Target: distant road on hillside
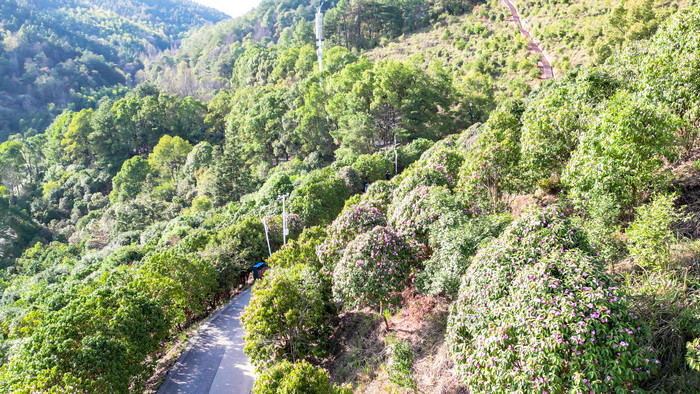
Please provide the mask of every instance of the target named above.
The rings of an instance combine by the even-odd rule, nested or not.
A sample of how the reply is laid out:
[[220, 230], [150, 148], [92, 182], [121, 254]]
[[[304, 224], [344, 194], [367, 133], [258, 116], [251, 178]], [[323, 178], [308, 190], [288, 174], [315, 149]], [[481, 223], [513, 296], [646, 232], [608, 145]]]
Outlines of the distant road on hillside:
[[174, 368], [166, 377], [158, 392], [160, 394], [249, 394], [252, 389], [255, 377], [253, 368], [243, 350], [244, 343], [242, 338], [244, 333], [240, 321], [241, 314], [250, 301], [252, 291], [248, 289], [236, 297], [219, 312], [208, 322], [204, 324], [188, 349], [181, 356]]
[[519, 15], [516, 9], [512, 3], [508, 0], [502, 0], [504, 4], [508, 7], [512, 15], [514, 24], [515, 24], [523, 36], [527, 38], [529, 42], [528, 46], [529, 50], [540, 55], [541, 59], [543, 74], [544, 79], [550, 79], [554, 78], [554, 74], [551, 65], [539, 46], [535, 43], [532, 37], [528, 31], [524, 29], [521, 23]]

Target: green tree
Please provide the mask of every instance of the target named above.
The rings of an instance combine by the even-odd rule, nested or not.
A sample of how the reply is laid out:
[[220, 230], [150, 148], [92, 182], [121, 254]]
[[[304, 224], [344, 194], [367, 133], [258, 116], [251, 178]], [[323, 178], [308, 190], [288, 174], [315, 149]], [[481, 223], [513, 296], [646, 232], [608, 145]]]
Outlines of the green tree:
[[110, 198], [113, 202], [133, 199], [144, 190], [145, 186], [150, 179], [153, 173], [153, 169], [147, 160], [139, 156], [136, 156], [124, 162], [122, 168], [112, 180], [113, 186]]
[[150, 166], [158, 171], [164, 179], [175, 179], [180, 169], [186, 162], [188, 155], [192, 149], [191, 144], [178, 136], [172, 137], [168, 135], [164, 135], [153, 149], [153, 153], [149, 154], [148, 162]]
[[336, 312], [330, 299], [330, 289], [319, 273], [314, 269], [305, 265], [296, 265], [287, 268], [275, 267], [267, 272], [265, 278], [254, 286], [251, 301], [242, 316], [242, 323], [246, 333], [244, 337], [245, 343], [244, 350], [258, 370], [264, 370], [272, 363], [288, 360], [294, 361], [324, 357], [328, 348], [328, 337], [332, 330], [332, 320]]

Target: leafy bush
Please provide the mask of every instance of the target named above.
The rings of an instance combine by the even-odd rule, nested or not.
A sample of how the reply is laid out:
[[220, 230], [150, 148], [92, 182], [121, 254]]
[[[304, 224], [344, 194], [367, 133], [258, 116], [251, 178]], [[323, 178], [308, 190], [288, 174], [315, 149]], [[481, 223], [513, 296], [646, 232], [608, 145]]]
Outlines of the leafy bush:
[[586, 129], [586, 117], [592, 112], [595, 105], [611, 96], [618, 84], [613, 78], [599, 71], [576, 71], [540, 90], [536, 96], [529, 102], [522, 118], [522, 160], [524, 168], [533, 182], [548, 178], [553, 174], [560, 174], [578, 144], [579, 136]]
[[628, 247], [630, 254], [641, 267], [657, 269], [668, 268], [671, 261], [671, 245], [676, 242], [676, 237], [672, 227], [681, 217], [674, 205], [675, 196], [660, 194], [655, 197], [653, 201], [636, 209], [637, 217], [626, 231], [628, 238]]
[[692, 341], [687, 343], [686, 359], [689, 367], [697, 371], [700, 371], [700, 338], [697, 338]]
[[410, 348], [410, 343], [404, 340], [395, 342], [391, 348], [391, 355], [392, 357], [387, 369], [390, 381], [400, 386], [416, 390], [416, 382], [413, 376], [413, 369], [414, 355]]
[[184, 253], [177, 248], [173, 248], [154, 253], [139, 268], [135, 282], [137, 287], [159, 303], [163, 308], [170, 322], [174, 324], [189, 324], [198, 316], [202, 314], [209, 303], [217, 286], [217, 273], [215, 267], [195, 253]]
[[426, 243], [429, 229], [432, 223], [436, 221], [445, 212], [457, 209], [454, 199], [450, 190], [442, 186], [420, 186], [407, 193], [403, 199], [397, 200], [389, 207], [389, 219], [397, 234], [408, 239], [413, 239], [419, 242]]
[[430, 227], [430, 246], [434, 252], [430, 259], [425, 262], [425, 269], [417, 276], [417, 285], [420, 291], [431, 295], [444, 294], [451, 298], [456, 298], [462, 276], [466, 271], [474, 254], [482, 243], [493, 237], [497, 237], [510, 222], [511, 218], [509, 214], [494, 215], [471, 218], [461, 212], [451, 212], [444, 215]]
[[342, 257], [344, 251], [350, 242], [359, 235], [369, 231], [378, 226], [385, 226], [387, 222], [385, 212], [370, 200], [362, 200], [362, 201], [346, 209], [336, 218], [328, 229], [328, 237], [324, 243], [318, 247], [319, 256], [322, 260], [325, 267], [332, 271], [335, 266]]
[[273, 366], [261, 374], [257, 379], [253, 388], [253, 392], [257, 394], [349, 394], [353, 391], [348, 387], [341, 387], [330, 384], [330, 378], [326, 372], [304, 361], [293, 363], [284, 361]]
[[0, 391], [7, 392], [128, 392], [130, 388], [138, 390], [140, 382], [152, 372], [151, 365], [143, 361], [157, 349], [161, 341], [167, 337], [168, 324], [157, 302], [146, 295], [120, 285], [103, 283], [96, 287], [82, 286], [75, 296], [64, 308], [50, 313], [29, 339], [20, 345], [11, 360], [0, 369]]
[[520, 156], [520, 135], [519, 106], [508, 103], [492, 113], [489, 119], [480, 129], [480, 133], [470, 150], [459, 173], [459, 189], [463, 192], [473, 211], [488, 210], [496, 207], [500, 200], [502, 193], [513, 190], [518, 179], [517, 167]]
[[327, 234], [325, 229], [319, 226], [304, 229], [298, 239], [288, 241], [287, 245], [272, 254], [267, 260], [270, 266], [289, 267], [299, 264], [304, 264], [313, 267], [319, 271], [323, 268], [316, 252], [316, 249], [323, 244]]
[[383, 153], [377, 153], [370, 155], [361, 155], [351, 166], [358, 171], [363, 182], [363, 183], [372, 183], [385, 178], [385, 172], [389, 170], [392, 174], [394, 170], [393, 162], [386, 157]]
[[311, 176], [305, 178], [302, 184], [297, 187], [290, 195], [288, 210], [299, 215], [304, 225], [315, 225], [329, 223], [342, 210], [345, 200], [349, 198], [351, 193], [345, 183], [334, 171], [333, 167], [327, 167], [322, 170], [314, 172]]
[[387, 302], [391, 294], [402, 290], [411, 272], [415, 259], [410, 248], [402, 238], [389, 228], [378, 226], [370, 231], [360, 235], [348, 245], [333, 274], [334, 282], [333, 292], [335, 299], [341, 302], [348, 308], [358, 308], [368, 305], [375, 307], [380, 306]]
[[310, 359], [325, 356], [328, 346], [328, 339], [332, 329], [332, 320], [336, 311], [331, 301], [331, 289], [318, 271], [306, 265], [300, 264], [288, 268], [274, 267], [267, 272], [265, 278], [255, 284], [250, 304], [245, 310], [241, 318], [245, 334], [244, 339], [245, 343], [244, 351], [250, 358], [252, 364], [259, 370], [263, 370], [272, 364], [284, 360]]
[[411, 164], [420, 159], [421, 155], [433, 146], [434, 142], [423, 138], [419, 138], [404, 146], [399, 147], [398, 152], [398, 163], [399, 171], [408, 168]]
[[498, 239], [479, 251], [464, 277], [457, 302], [453, 306], [448, 324], [447, 343], [459, 371], [472, 392], [489, 392], [495, 389], [528, 392], [605, 392], [637, 389], [640, 381], [649, 377], [656, 370], [653, 350], [640, 346], [649, 339], [646, 325], [627, 309], [627, 303], [619, 290], [611, 284], [602, 264], [592, 256], [590, 249], [579, 233], [555, 206], [522, 217], [511, 225]]
[[578, 148], [574, 153], [563, 174], [562, 183], [567, 186], [573, 200], [580, 207], [586, 208], [591, 204], [595, 204], [598, 197], [610, 194], [623, 209], [636, 205], [641, 199], [645, 191], [658, 185], [662, 180], [660, 170], [664, 158], [674, 158], [674, 134], [680, 125], [677, 118], [661, 107], [653, 105], [638, 95], [633, 95], [623, 91], [614, 96], [581, 138]]
[[457, 184], [459, 169], [463, 161], [463, 157], [453, 149], [442, 147], [435, 145], [432, 150], [427, 152], [422, 158], [396, 179], [399, 184], [395, 191], [395, 199], [402, 199], [411, 191], [420, 186], [444, 186], [451, 189]]

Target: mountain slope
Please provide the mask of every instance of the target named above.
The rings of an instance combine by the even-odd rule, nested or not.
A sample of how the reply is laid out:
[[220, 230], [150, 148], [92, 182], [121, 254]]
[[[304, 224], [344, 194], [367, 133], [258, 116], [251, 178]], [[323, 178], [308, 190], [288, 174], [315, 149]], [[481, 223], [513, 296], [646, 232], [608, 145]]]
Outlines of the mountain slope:
[[5, 141], [10, 134], [23, 133], [30, 129], [43, 130], [54, 116], [66, 108], [77, 110], [95, 106], [101, 97], [117, 97], [132, 82], [134, 73], [143, 67], [140, 57], [148, 53], [154, 54], [177, 43], [190, 29], [226, 19], [224, 14], [184, 0], [131, 0], [109, 1], [64, 0], [32, 2], [13, 0], [0, 3], [0, 119], [0, 141]]

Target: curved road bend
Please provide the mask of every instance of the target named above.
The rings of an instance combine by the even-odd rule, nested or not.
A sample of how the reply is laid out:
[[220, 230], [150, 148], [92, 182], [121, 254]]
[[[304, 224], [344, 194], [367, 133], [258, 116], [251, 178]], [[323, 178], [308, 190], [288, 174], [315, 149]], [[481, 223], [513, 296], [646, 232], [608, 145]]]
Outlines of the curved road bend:
[[254, 370], [247, 357], [243, 352], [243, 329], [240, 323], [240, 316], [244, 309], [250, 302], [251, 290], [247, 289], [232, 300], [219, 312], [204, 324], [188, 349], [181, 355], [173, 369], [169, 372], [159, 390], [157, 394], [249, 394], [252, 389], [255, 377]]
[[512, 3], [508, 0], [503, 0], [504, 4], [508, 7], [513, 17], [513, 20], [520, 33], [527, 38], [529, 42], [528, 49], [533, 52], [540, 55], [542, 64], [543, 74], [544, 79], [550, 79], [554, 78], [553, 70], [548, 60], [538, 45], [534, 41], [531, 36], [529, 32], [523, 28], [520, 19], [519, 15], [516, 9]]

